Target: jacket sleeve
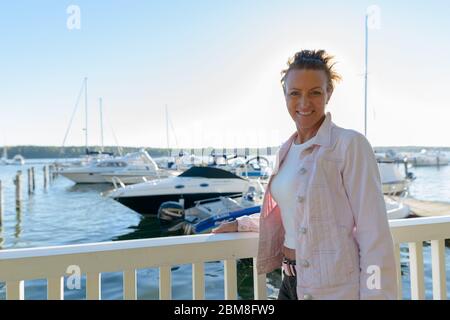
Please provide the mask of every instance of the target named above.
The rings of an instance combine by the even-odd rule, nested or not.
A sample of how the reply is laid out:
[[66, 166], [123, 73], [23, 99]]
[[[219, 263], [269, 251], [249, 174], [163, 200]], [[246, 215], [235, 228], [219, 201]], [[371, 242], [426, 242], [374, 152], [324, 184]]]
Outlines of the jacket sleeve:
[[238, 232], [259, 232], [259, 213], [258, 213], [247, 216], [243, 216], [236, 219], [238, 223]]
[[397, 299], [397, 276], [392, 237], [388, 222], [386, 208], [382, 192], [379, 170], [371, 145], [363, 135], [356, 133], [347, 147], [343, 172], [343, 182], [355, 222], [355, 238], [359, 247], [360, 267], [360, 299]]

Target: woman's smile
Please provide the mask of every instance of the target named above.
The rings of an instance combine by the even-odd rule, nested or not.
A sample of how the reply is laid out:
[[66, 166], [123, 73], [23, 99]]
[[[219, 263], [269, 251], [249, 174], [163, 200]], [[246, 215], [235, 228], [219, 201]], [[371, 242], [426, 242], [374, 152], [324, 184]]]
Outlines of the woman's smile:
[[316, 111], [312, 110], [310, 111], [296, 111], [296, 114], [301, 116], [305, 116], [306, 117], [311, 115]]

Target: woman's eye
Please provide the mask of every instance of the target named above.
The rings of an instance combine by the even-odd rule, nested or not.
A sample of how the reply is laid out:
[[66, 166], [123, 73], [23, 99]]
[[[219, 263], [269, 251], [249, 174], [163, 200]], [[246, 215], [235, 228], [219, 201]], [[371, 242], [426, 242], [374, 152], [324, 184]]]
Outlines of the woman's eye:
[[296, 91], [294, 91], [290, 93], [290, 96], [297, 96], [300, 94]]
[[311, 93], [315, 96], [317, 96], [321, 95], [321, 92], [320, 91], [314, 91]]

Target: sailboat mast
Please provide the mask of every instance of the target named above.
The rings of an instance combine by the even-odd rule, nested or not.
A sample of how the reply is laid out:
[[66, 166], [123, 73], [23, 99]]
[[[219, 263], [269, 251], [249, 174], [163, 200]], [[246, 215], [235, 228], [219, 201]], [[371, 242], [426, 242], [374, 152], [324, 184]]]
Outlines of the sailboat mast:
[[102, 99], [100, 96], [99, 100], [100, 118], [101, 137], [101, 152], [105, 151], [104, 150], [104, 143], [103, 128], [103, 124], [102, 107]]
[[88, 78], [86, 76], [85, 79], [85, 135], [86, 153], [88, 150], [88, 105], [87, 86], [87, 82]]
[[170, 151], [169, 134], [169, 125], [168, 114], [168, 110], [167, 105], [165, 105], [166, 121], [166, 136], [167, 142], [168, 156], [170, 156]]
[[365, 17], [365, 71], [364, 75], [365, 81], [364, 105], [364, 134], [367, 138], [367, 96], [368, 76], [368, 14], [366, 14]]

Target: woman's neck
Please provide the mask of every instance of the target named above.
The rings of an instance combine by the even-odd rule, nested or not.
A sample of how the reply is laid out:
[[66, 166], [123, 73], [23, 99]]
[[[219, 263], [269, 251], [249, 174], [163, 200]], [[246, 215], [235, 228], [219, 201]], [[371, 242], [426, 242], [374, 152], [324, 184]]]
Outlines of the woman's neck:
[[324, 115], [321, 120], [318, 121], [313, 127], [309, 128], [303, 128], [299, 126], [297, 126], [297, 133], [296, 143], [298, 144], [302, 144], [307, 141], [314, 137], [317, 133], [326, 117], [325, 115]]

